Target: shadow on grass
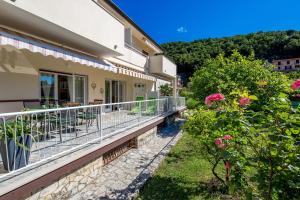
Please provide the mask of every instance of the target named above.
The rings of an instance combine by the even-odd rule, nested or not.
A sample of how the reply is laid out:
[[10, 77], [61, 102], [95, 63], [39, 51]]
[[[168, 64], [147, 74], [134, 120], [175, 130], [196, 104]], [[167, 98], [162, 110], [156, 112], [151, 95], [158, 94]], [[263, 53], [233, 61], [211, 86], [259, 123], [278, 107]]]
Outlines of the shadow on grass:
[[185, 180], [178, 178], [174, 178], [158, 176], [154, 176], [146, 182], [146, 183], [142, 188], [138, 199], [149, 200], [176, 200], [180, 199], [181, 200], [186, 200], [190, 199], [194, 197], [200, 197], [203, 199], [216, 199], [216, 194], [208, 192], [207, 183], [203, 182], [197, 182], [199, 183], [191, 182], [186, 182]]

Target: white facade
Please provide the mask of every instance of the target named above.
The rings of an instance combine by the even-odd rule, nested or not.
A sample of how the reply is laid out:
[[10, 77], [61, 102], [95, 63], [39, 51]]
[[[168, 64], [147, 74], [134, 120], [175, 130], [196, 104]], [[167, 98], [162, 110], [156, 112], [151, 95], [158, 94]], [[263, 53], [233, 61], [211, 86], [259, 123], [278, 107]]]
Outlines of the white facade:
[[[171, 83], [176, 77], [176, 66], [164, 56], [156, 56], [163, 52], [160, 47], [122, 12], [114, 7], [109, 0], [96, 1], [76, 0], [71, 3], [67, 0], [40, 0], [20, 1], [0, 0], [0, 32], [9, 34], [12, 43], [18, 43], [18, 45], [1, 42], [0, 51], [1, 62], [0, 69], [0, 112], [18, 111], [22, 108], [24, 100], [40, 100], [51, 93], [53, 99], [70, 101], [74, 102], [80, 99], [81, 103], [87, 104], [95, 100], [101, 100], [105, 103], [111, 103], [122, 101], [135, 100], [137, 96], [143, 96], [145, 99], [156, 93], [162, 81], [158, 76], [163, 76], [166, 82]], [[103, 62], [109, 62], [117, 71], [110, 71], [103, 68], [93, 68], [84, 62], [78, 63], [76, 55], [86, 57]], [[22, 41], [33, 42], [34, 49], [39, 49], [39, 45], [44, 45], [53, 52], [49, 56], [46, 50], [42, 49], [37, 52], [28, 48], [22, 48]], [[63, 59], [54, 56], [56, 49], [67, 52], [62, 56], [75, 55], [74, 60]], [[43, 87], [45, 81], [51, 82], [51, 92]]]

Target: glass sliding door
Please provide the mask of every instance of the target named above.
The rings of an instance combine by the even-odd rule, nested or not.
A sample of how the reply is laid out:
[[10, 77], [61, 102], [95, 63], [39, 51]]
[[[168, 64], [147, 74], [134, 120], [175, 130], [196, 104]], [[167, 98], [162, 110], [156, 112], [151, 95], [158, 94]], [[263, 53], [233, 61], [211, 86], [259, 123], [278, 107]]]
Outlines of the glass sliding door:
[[79, 76], [75, 76], [75, 102], [79, 102], [82, 105], [84, 105], [85, 101], [85, 81], [84, 77]]
[[41, 99], [42, 103], [48, 105], [52, 103], [57, 102], [61, 104], [68, 102], [77, 102], [84, 106], [86, 99], [87, 95], [86, 88], [86, 78], [85, 76], [66, 74], [57, 73], [49, 72], [40, 72], [40, 91]]
[[[111, 81], [109, 80], [105, 80], [105, 104], [107, 104], [111, 103]], [[111, 106], [105, 106], [105, 111], [109, 112], [112, 109]]]
[[58, 99], [61, 103], [70, 102], [73, 96], [73, 78], [72, 76], [64, 75], [58, 75], [57, 78], [58, 88], [57, 93], [58, 91]]
[[42, 103], [49, 104], [50, 101], [54, 101], [55, 99], [55, 75], [46, 73], [41, 73], [40, 79], [41, 95], [41, 101]]
[[115, 103], [119, 102], [119, 81], [112, 81], [112, 103]]
[[[105, 83], [105, 102], [106, 104], [111, 103], [115, 103], [124, 102], [125, 100], [125, 82], [121, 81], [113, 80], [106, 80]], [[113, 106], [106, 106], [106, 110], [108, 111], [112, 110], [116, 110], [121, 107], [117, 105]]]

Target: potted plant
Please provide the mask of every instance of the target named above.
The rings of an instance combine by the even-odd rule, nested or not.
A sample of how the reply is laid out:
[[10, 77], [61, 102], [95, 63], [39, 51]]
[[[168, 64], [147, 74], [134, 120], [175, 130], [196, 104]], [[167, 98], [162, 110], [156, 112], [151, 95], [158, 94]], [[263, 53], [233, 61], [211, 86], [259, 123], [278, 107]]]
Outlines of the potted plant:
[[19, 169], [27, 165], [29, 160], [30, 153], [30, 149], [32, 145], [32, 138], [31, 131], [32, 129], [29, 121], [23, 121], [23, 123], [16, 121], [12, 121], [0, 124], [0, 152], [4, 167], [5, 170], [11, 171]]

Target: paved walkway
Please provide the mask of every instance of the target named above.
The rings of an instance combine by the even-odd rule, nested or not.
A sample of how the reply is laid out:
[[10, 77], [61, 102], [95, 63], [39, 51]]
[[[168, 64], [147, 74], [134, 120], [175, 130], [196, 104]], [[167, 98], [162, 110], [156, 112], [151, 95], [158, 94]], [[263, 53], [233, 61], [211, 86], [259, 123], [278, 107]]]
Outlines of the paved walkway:
[[100, 200], [111, 199], [132, 199], [138, 190], [158, 167], [161, 162], [172, 146], [176, 144], [181, 135], [180, 127], [183, 121], [176, 121], [176, 123], [168, 127], [161, 129], [157, 135], [148, 143], [138, 149], [133, 149], [129, 151], [103, 168], [103, 173], [97, 177], [95, 177], [91, 184], [84, 188], [81, 193], [74, 196], [70, 199], [79, 200], [96, 199]]

